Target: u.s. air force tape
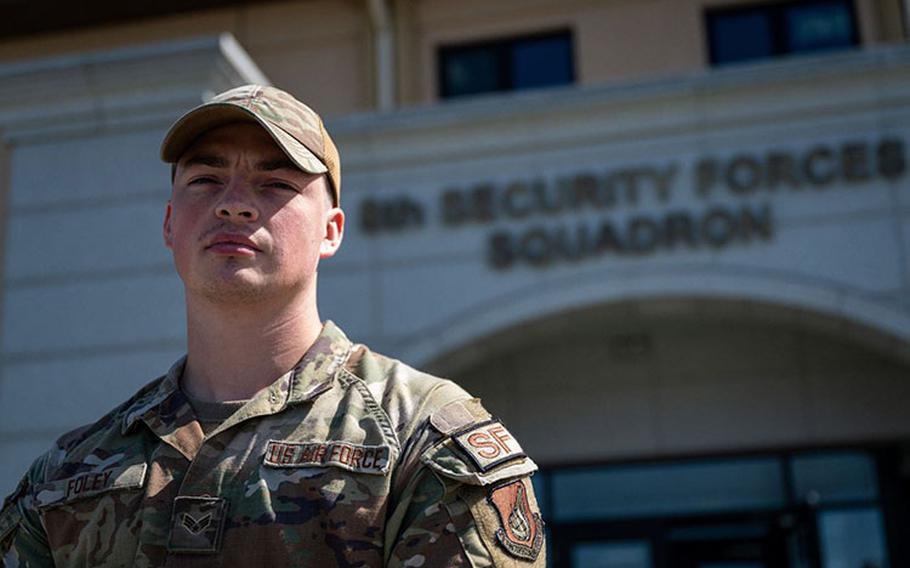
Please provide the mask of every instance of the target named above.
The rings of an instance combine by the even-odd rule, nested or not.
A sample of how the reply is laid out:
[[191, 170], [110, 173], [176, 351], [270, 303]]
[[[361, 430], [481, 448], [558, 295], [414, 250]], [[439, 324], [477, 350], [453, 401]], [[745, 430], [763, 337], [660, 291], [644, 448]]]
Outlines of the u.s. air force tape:
[[472, 460], [483, 473], [500, 464], [526, 455], [519, 444], [499, 421], [491, 420], [471, 427], [464, 431], [452, 435], [452, 438], [459, 446]]
[[312, 442], [295, 442], [270, 440], [266, 447], [263, 463], [268, 466], [284, 468], [333, 466], [360, 473], [383, 474], [388, 470], [391, 448], [386, 445], [361, 445], [338, 441]]

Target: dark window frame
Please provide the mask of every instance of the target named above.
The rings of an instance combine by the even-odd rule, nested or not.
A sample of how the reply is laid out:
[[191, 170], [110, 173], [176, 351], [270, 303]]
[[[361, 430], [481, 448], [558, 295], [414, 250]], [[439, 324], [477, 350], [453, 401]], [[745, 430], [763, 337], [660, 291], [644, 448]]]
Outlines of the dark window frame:
[[[522, 43], [544, 40], [566, 38], [568, 47], [566, 62], [569, 78], [566, 85], [575, 84], [577, 77], [575, 61], [576, 57], [575, 35], [571, 28], [560, 28], [527, 34], [515, 35], [493, 39], [452, 43], [438, 46], [436, 50], [437, 92], [439, 99], [452, 99], [496, 93], [511, 92], [524, 89], [516, 87], [511, 66], [511, 55], [514, 48]], [[498, 70], [496, 81], [496, 89], [473, 93], [461, 94], [453, 93], [446, 79], [447, 59], [472, 51], [491, 51], [495, 54]]]
[[[757, 451], [742, 451], [723, 454], [706, 454], [625, 460], [596, 461], [545, 466], [536, 474], [545, 490], [540, 506], [548, 528], [548, 552], [555, 566], [571, 566], [572, 545], [583, 542], [645, 540], [651, 545], [653, 567], [661, 568], [668, 565], [668, 530], [675, 527], [763, 522], [771, 526], [786, 518], [799, 519], [807, 531], [806, 552], [811, 567], [821, 567], [821, 542], [817, 524], [818, 514], [824, 511], [838, 511], [875, 506], [881, 515], [885, 549], [891, 566], [898, 566], [904, 554], [896, 548], [902, 541], [893, 539], [902, 525], [899, 519], [894, 519], [890, 508], [896, 505], [888, 501], [898, 480], [885, 476], [886, 470], [891, 476], [898, 463], [894, 459], [884, 462], [885, 450], [897, 451], [896, 444], [853, 444]], [[693, 513], [686, 512], [663, 515], [620, 518], [610, 517], [556, 521], [553, 506], [553, 477], [559, 473], [610, 468], [661, 466], [703, 462], [719, 463], [763, 458], [778, 458], [782, 472], [786, 504], [777, 508], [746, 508], [717, 512]], [[809, 507], [796, 496], [792, 474], [794, 458], [820, 453], [863, 453], [871, 459], [876, 471], [877, 497], [869, 498], [833, 500]]]
[[[763, 61], [790, 55], [810, 54], [814, 51], [791, 51], [787, 49], [788, 38], [786, 30], [786, 19], [787, 11], [792, 8], [828, 4], [832, 0], [785, 0], [769, 2], [756, 2], [733, 6], [721, 6], [707, 7], [703, 12], [703, 34], [709, 66], [716, 66]], [[753, 58], [731, 61], [718, 61], [717, 47], [712, 40], [712, 19], [721, 16], [743, 15], [758, 12], [762, 12], [768, 15], [771, 26], [771, 41], [772, 51], [769, 57]], [[854, 47], [862, 45], [862, 39], [855, 0], [838, 0], [846, 5], [850, 18], [851, 27], [850, 34], [850, 45]]]

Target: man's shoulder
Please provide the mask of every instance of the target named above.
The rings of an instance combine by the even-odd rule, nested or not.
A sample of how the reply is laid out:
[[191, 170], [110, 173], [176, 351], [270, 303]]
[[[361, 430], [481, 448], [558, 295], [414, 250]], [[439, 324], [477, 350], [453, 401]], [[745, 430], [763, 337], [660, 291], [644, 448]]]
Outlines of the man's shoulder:
[[395, 358], [378, 353], [363, 344], [355, 344], [343, 368], [345, 373], [360, 381], [382, 401], [382, 406], [388, 411], [395, 411], [397, 407], [419, 409], [424, 418], [452, 401], [470, 399], [471, 395], [453, 381], [415, 368]]

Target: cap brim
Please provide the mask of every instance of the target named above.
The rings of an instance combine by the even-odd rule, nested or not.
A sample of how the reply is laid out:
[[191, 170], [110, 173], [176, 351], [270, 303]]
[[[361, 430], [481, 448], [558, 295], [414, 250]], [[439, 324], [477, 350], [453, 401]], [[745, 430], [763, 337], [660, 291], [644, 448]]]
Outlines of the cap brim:
[[305, 146], [279, 127], [270, 123], [244, 107], [229, 103], [210, 103], [191, 110], [175, 122], [165, 136], [160, 149], [161, 159], [168, 163], [176, 163], [188, 148], [204, 133], [215, 128], [237, 122], [255, 122], [267, 131], [276, 143], [293, 162], [304, 172], [318, 174], [329, 172], [327, 166], [312, 152]]

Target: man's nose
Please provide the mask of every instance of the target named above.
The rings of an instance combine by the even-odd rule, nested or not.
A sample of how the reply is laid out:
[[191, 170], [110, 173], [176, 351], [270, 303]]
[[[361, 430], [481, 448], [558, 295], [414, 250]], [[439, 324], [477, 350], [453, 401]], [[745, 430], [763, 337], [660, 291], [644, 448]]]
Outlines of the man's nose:
[[249, 190], [242, 181], [232, 180], [223, 192], [222, 197], [215, 205], [215, 215], [222, 219], [238, 222], [255, 221], [259, 215], [258, 209], [253, 201]]

